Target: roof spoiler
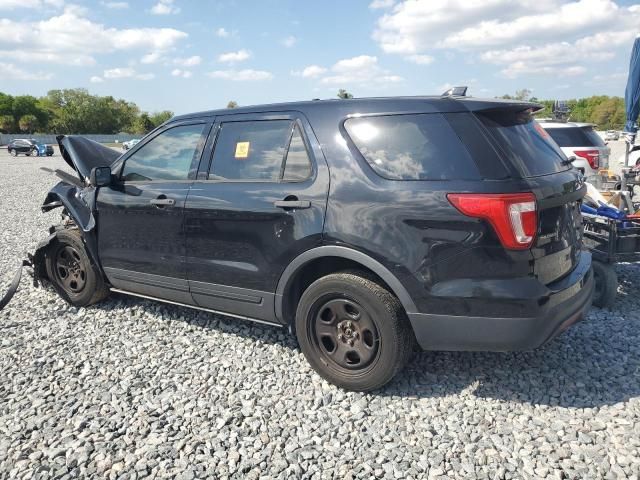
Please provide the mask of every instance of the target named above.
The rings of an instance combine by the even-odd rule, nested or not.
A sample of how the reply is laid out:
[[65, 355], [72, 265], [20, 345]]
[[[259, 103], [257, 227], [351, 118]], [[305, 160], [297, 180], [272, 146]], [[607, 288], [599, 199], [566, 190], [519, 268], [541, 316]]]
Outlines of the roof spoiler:
[[454, 96], [459, 97], [465, 97], [467, 92], [468, 88], [467, 86], [458, 86], [450, 88], [441, 95], [443, 97], [450, 97]]

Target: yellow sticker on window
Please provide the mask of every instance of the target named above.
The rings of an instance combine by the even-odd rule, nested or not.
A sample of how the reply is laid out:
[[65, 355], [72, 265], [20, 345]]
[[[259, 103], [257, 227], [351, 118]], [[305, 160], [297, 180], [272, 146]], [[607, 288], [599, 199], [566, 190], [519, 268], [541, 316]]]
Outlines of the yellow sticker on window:
[[248, 158], [250, 145], [250, 142], [237, 142], [235, 152], [235, 158], [238, 159], [244, 159]]

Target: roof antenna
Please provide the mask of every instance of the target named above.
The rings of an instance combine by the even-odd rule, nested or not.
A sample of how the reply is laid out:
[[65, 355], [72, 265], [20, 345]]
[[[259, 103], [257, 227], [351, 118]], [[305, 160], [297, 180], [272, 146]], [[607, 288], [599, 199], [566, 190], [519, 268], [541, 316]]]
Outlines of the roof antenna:
[[467, 93], [468, 87], [466, 86], [457, 86], [451, 88], [444, 92], [441, 96], [444, 97], [460, 96], [462, 97], [466, 96], [466, 91]]

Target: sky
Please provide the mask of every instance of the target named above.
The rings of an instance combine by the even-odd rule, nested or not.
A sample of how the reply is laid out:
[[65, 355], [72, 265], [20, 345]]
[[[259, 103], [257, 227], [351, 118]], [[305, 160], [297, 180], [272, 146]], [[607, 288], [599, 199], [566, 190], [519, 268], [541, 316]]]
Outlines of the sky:
[[12, 94], [44, 95], [50, 89], [83, 87], [95, 94], [113, 96], [135, 102], [146, 111], [171, 110], [177, 114], [223, 107], [231, 100], [244, 105], [334, 97], [340, 87], [358, 96], [416, 95], [439, 94], [454, 85], [469, 85], [469, 94], [479, 97], [495, 97], [527, 87], [538, 99], [568, 99], [598, 94], [623, 96], [631, 46], [640, 29], [640, 3], [626, 0], [341, 0], [304, 1], [298, 0], [73, 0], [0, 0], [0, 91]]

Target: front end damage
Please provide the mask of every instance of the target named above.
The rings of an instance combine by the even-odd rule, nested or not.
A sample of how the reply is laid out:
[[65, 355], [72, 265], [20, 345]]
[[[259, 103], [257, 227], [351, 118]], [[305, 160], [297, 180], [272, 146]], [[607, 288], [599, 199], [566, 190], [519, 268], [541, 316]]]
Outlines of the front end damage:
[[95, 206], [97, 189], [89, 183], [91, 168], [103, 166], [111, 166], [120, 155], [117, 151], [83, 137], [71, 136], [57, 136], [61, 154], [66, 162], [74, 169], [77, 176], [61, 170], [45, 170], [54, 173], [62, 180], [48, 192], [41, 209], [44, 213], [62, 207], [62, 222], [49, 228], [49, 236], [40, 242], [33, 253], [28, 255], [28, 260], [23, 260], [6, 294], [0, 298], [0, 310], [6, 305], [17, 290], [23, 266], [31, 267], [33, 271], [33, 283], [36, 287], [49, 280], [47, 273], [46, 262], [47, 253], [61, 230], [75, 228], [80, 231], [87, 254], [92, 264], [103, 274], [99, 261], [95, 228], [96, 224], [96, 211]]

